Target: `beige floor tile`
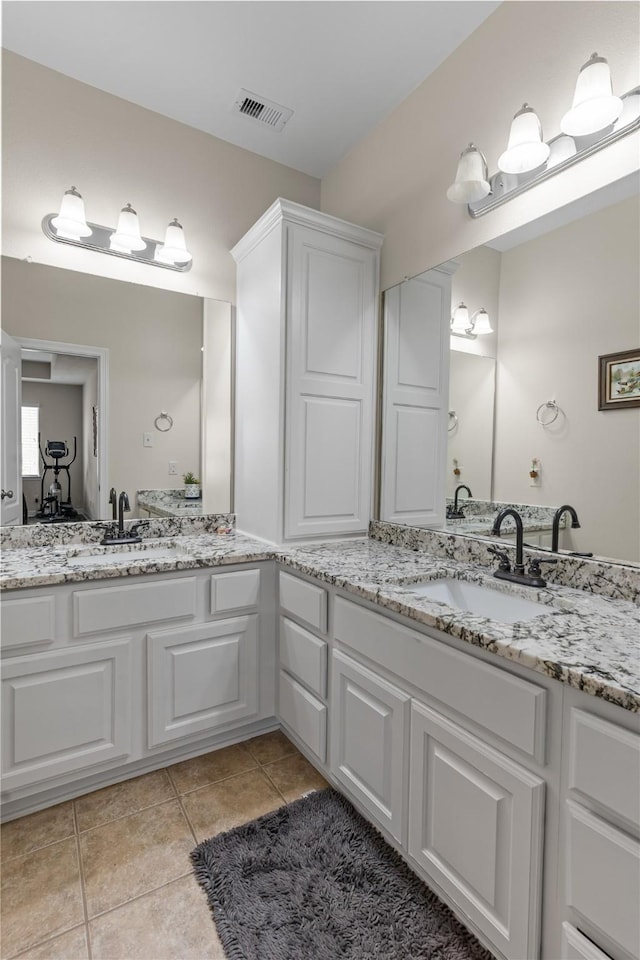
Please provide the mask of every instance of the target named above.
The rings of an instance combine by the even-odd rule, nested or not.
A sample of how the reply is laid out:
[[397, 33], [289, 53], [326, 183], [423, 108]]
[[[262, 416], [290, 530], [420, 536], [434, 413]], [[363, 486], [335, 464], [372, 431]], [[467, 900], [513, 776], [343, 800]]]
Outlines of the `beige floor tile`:
[[246, 747], [255, 759], [261, 764], [266, 764], [298, 753], [297, 749], [282, 731], [278, 730], [255, 738], [246, 742]]
[[11, 957], [49, 937], [53, 937], [82, 923], [84, 919], [76, 841], [73, 837], [4, 863], [2, 870], [2, 945], [1, 954], [3, 958]]
[[221, 782], [204, 787], [183, 797], [183, 805], [199, 841], [203, 840], [283, 806], [283, 800], [259, 768]]
[[290, 802], [298, 798], [308, 791], [326, 788], [328, 784], [321, 775], [301, 754], [272, 763], [265, 767], [264, 771], [287, 801]]
[[90, 918], [188, 873], [191, 869], [189, 854], [194, 845], [192, 835], [176, 799], [95, 828], [79, 835], [88, 911]]
[[32, 948], [26, 952], [20, 954], [16, 960], [86, 960], [89, 956], [85, 926], [83, 925], [61, 936]]
[[0, 851], [2, 861], [26, 854], [35, 850], [73, 835], [75, 831], [73, 815], [72, 802], [68, 801], [3, 824], [0, 833]]
[[103, 788], [74, 800], [79, 831], [83, 831], [130, 814], [175, 797], [175, 792], [165, 770], [158, 770], [151, 773]]
[[168, 769], [171, 777], [179, 793], [183, 794], [211, 783], [228, 778], [256, 767], [257, 763], [243, 744], [236, 744], [174, 765]]
[[192, 876], [174, 882], [90, 921], [91, 952], [94, 960], [181, 960], [224, 960], [224, 955], [204, 893]]

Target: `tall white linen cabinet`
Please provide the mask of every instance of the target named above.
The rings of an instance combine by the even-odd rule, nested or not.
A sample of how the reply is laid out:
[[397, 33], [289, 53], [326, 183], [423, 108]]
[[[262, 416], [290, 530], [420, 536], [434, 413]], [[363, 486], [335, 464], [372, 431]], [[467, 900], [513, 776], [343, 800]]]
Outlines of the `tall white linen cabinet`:
[[237, 302], [234, 508], [239, 530], [275, 542], [366, 533], [372, 510], [374, 463], [377, 315], [381, 235], [292, 202], [279, 198], [231, 251], [237, 265]]

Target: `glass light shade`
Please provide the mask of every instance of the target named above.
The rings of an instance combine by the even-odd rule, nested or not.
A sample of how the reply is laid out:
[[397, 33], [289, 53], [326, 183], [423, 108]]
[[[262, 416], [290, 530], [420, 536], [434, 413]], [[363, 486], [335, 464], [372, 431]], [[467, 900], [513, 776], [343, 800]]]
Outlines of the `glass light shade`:
[[489, 316], [485, 308], [481, 308], [474, 317], [473, 328], [473, 333], [477, 335], [485, 335], [493, 332], [490, 322]]
[[623, 107], [622, 111], [614, 126], [614, 130], [618, 130], [623, 128], [637, 119], [640, 115], [640, 93], [635, 92], [630, 94], [622, 99]]
[[577, 150], [575, 142], [572, 137], [565, 135], [561, 135], [553, 140], [550, 144], [550, 153], [547, 166], [549, 168], [556, 166], [576, 154]]
[[526, 102], [519, 112], [515, 115], [511, 125], [507, 149], [500, 157], [498, 161], [498, 167], [502, 172], [510, 174], [520, 174], [527, 173], [540, 167], [549, 157], [550, 148], [542, 139], [542, 131], [540, 121], [536, 113]]
[[455, 182], [447, 189], [446, 196], [450, 201], [458, 203], [468, 203], [483, 199], [490, 194], [491, 188], [488, 179], [488, 170], [486, 160], [482, 152], [471, 142], [468, 147], [462, 153], [458, 164]]
[[471, 326], [468, 307], [462, 301], [455, 310], [452, 317], [451, 326], [451, 333], [456, 334], [466, 334]]
[[59, 214], [51, 220], [51, 224], [56, 230], [57, 235], [65, 239], [78, 240], [91, 236], [92, 230], [87, 224], [85, 215], [84, 202], [81, 196], [73, 185], [63, 196]]
[[562, 118], [560, 125], [562, 132], [571, 136], [583, 136], [595, 133], [605, 129], [616, 121], [623, 109], [623, 104], [621, 99], [613, 95], [610, 71], [607, 61], [594, 53], [588, 62], [583, 65], [578, 77], [572, 107]]
[[181, 224], [174, 218], [169, 224], [166, 231], [165, 240], [162, 246], [157, 247], [155, 257], [158, 261], [170, 264], [178, 264], [186, 263], [192, 260], [192, 254], [187, 250], [184, 235], [184, 231]]
[[110, 236], [110, 249], [120, 252], [129, 253], [145, 249], [146, 243], [141, 236], [139, 223], [137, 213], [129, 203], [120, 211], [116, 231]]

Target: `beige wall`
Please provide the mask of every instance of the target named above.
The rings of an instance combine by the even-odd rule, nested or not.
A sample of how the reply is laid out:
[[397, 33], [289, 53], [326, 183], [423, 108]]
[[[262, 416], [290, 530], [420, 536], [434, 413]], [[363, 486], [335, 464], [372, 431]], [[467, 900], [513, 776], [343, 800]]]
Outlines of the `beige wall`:
[[[419, 273], [624, 176], [637, 169], [640, 133], [635, 133], [478, 220], [470, 220], [465, 207], [449, 203], [444, 194], [454, 178], [458, 156], [471, 139], [483, 149], [494, 173], [498, 156], [505, 148], [511, 119], [525, 99], [537, 109], [547, 138], [558, 133], [561, 116], [570, 106], [578, 70], [595, 49], [609, 60], [616, 92], [625, 92], [640, 83], [640, 62], [638, 58], [638, 4], [630, 2], [512, 2], [506, 1], [419, 87], [322, 180], [321, 208], [325, 211], [385, 233], [381, 276], [383, 289]], [[397, 55], [391, 38], [389, 56]]]
[[[109, 350], [109, 485], [128, 492], [132, 503], [136, 489], [182, 486], [181, 474], [189, 470], [200, 472], [200, 408], [202, 349], [202, 299], [129, 283], [2, 258], [2, 327], [12, 336], [105, 347]], [[174, 427], [167, 434], [155, 430], [154, 420], [163, 409], [173, 417]], [[141, 444], [145, 430], [153, 433], [154, 446], [148, 449]], [[179, 476], [168, 476], [168, 460], [177, 460]]]
[[[567, 545], [611, 557], [640, 560], [640, 409], [598, 411], [598, 356], [634, 348], [640, 344], [640, 314], [638, 268], [640, 260], [638, 199], [633, 199], [614, 205], [502, 254], [494, 464], [494, 497], [499, 500], [558, 505], [570, 503], [577, 509], [583, 528], [571, 532]], [[550, 399], [556, 399], [562, 411], [555, 424], [544, 429], [536, 420], [536, 407]], [[530, 487], [528, 473], [533, 456], [542, 461], [540, 488]]]
[[[19, 259], [30, 257], [36, 262], [220, 300], [235, 300], [235, 265], [228, 251], [279, 195], [317, 209], [320, 198], [320, 182], [316, 179], [79, 82], [12, 53], [3, 50], [3, 254]], [[119, 208], [130, 201], [139, 213], [143, 235], [162, 240], [168, 221], [176, 215], [184, 227], [187, 243], [194, 257], [192, 271], [182, 274], [78, 249], [50, 241], [41, 231], [42, 217], [58, 209], [63, 192], [74, 184], [85, 199], [88, 220], [115, 228]]]

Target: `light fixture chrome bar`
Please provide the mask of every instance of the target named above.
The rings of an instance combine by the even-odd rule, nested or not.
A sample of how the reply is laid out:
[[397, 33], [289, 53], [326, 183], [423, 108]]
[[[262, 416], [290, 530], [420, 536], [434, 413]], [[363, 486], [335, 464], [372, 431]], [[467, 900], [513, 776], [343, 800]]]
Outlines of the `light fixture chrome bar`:
[[165, 269], [181, 272], [186, 272], [191, 269], [192, 261], [182, 264], [173, 264], [155, 259], [156, 249], [163, 247], [163, 241], [142, 237], [146, 244], [144, 250], [128, 253], [110, 248], [110, 240], [115, 228], [110, 228], [87, 221], [88, 225], [92, 231], [91, 237], [79, 240], [60, 237], [50, 223], [58, 215], [53, 213], [45, 216], [42, 222], [42, 228], [45, 235], [51, 240], [136, 262], [148, 264]]
[[[549, 179], [556, 174], [572, 166], [640, 128], [640, 115], [622, 127], [612, 131], [594, 142], [593, 137], [573, 138], [576, 143], [576, 153], [552, 166], [544, 169], [537, 173], [520, 175], [520, 182], [510, 186], [509, 182], [515, 179], [515, 175], [509, 175], [499, 172], [490, 177], [491, 192], [485, 199], [468, 203], [468, 210], [471, 218], [478, 218], [495, 209], [512, 199], [524, 193], [531, 188]], [[622, 96], [623, 103], [628, 97], [640, 95], [640, 87], [636, 87]], [[560, 134], [547, 142], [551, 148], [556, 141], [566, 137], [566, 134]], [[584, 146], [579, 143], [580, 139], [585, 141]]]

